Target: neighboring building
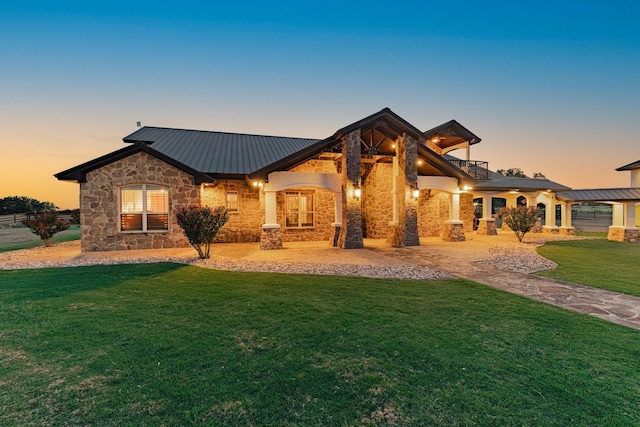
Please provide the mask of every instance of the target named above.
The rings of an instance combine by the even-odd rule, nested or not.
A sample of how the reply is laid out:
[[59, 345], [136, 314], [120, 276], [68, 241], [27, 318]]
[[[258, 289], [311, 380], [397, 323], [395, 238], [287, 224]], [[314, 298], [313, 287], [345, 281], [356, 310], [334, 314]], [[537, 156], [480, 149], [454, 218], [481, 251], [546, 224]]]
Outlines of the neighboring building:
[[[363, 238], [384, 239], [391, 245], [419, 245], [419, 237], [439, 236], [448, 241], [465, 241], [465, 234], [474, 231], [475, 212], [481, 211], [477, 233], [496, 234], [492, 199], [503, 198], [506, 205], [543, 203], [548, 207], [544, 227], [545, 231], [571, 234], [570, 203], [556, 197], [556, 192], [568, 192], [568, 188], [544, 178], [509, 178], [489, 171], [487, 163], [470, 160], [470, 148], [482, 140], [454, 120], [424, 133], [390, 110], [385, 109], [341, 129], [323, 140], [144, 127], [124, 138], [127, 147], [54, 175], [59, 179], [80, 183], [81, 242], [83, 251], [96, 251], [180, 247], [189, 246], [176, 221], [177, 208], [190, 205], [225, 206], [231, 214], [220, 238], [228, 242], [260, 241], [262, 249], [281, 249], [283, 242], [324, 240], [341, 248], [362, 248]], [[563, 207], [562, 224], [556, 227], [555, 207], [558, 202]], [[465, 150], [464, 160], [448, 155], [455, 150]]]

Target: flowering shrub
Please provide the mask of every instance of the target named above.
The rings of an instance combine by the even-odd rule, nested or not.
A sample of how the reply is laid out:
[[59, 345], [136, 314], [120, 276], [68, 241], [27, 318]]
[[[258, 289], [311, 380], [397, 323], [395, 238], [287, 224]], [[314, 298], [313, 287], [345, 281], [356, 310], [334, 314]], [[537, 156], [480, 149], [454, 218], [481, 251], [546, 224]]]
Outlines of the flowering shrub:
[[198, 254], [201, 259], [206, 259], [210, 258], [210, 246], [214, 241], [219, 231], [225, 224], [228, 220], [228, 213], [226, 208], [220, 206], [213, 209], [207, 206], [191, 206], [178, 209], [177, 220], [179, 225], [182, 229], [190, 244], [197, 250]]
[[45, 211], [43, 212], [34, 214], [32, 218], [23, 220], [21, 222], [44, 241], [46, 247], [50, 247], [52, 237], [57, 233], [68, 229], [70, 225], [68, 221], [59, 219], [57, 211]]
[[502, 218], [503, 222], [507, 224], [515, 233], [519, 241], [522, 242], [526, 233], [532, 230], [535, 225], [539, 215], [538, 208], [533, 206], [528, 207], [526, 206], [519, 206], [515, 207], [504, 207], [498, 212], [498, 216]]

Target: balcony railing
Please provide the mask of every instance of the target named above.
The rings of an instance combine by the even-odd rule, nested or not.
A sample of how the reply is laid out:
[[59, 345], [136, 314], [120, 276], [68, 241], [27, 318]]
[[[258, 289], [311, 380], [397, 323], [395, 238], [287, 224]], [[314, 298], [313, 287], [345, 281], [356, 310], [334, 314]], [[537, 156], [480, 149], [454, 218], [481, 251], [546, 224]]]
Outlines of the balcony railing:
[[447, 159], [448, 162], [469, 174], [471, 176], [476, 179], [483, 180], [489, 179], [488, 162], [484, 161], [467, 160], [455, 159]]

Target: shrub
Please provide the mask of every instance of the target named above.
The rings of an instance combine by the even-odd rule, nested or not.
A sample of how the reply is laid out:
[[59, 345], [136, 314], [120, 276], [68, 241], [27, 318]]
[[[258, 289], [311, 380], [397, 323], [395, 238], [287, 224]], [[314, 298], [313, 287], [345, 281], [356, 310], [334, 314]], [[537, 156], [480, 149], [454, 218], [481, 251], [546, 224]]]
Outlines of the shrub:
[[192, 246], [197, 250], [198, 254], [201, 259], [206, 259], [210, 258], [210, 246], [214, 241], [219, 231], [228, 220], [228, 213], [225, 207], [220, 206], [213, 209], [207, 206], [191, 206], [178, 209], [177, 221]]
[[522, 242], [526, 233], [532, 230], [535, 225], [538, 218], [538, 211], [537, 207], [518, 206], [516, 207], [504, 207], [498, 212], [498, 216], [502, 218], [503, 222], [514, 231], [519, 241]]
[[68, 221], [63, 220], [58, 218], [58, 213], [54, 211], [46, 211], [34, 214], [33, 218], [22, 220], [22, 224], [29, 228], [33, 233], [37, 235], [43, 240], [46, 247], [50, 247], [52, 237], [57, 233], [68, 229], [70, 225]]

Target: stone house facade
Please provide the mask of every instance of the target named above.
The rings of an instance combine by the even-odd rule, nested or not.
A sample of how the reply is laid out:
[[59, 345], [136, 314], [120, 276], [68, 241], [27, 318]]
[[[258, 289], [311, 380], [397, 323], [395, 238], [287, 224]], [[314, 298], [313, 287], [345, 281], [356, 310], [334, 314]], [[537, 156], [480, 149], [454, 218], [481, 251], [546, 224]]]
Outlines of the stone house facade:
[[[421, 131], [385, 107], [379, 112], [344, 127], [322, 140], [263, 136], [145, 127], [124, 138], [124, 148], [56, 174], [57, 179], [80, 183], [81, 250], [98, 251], [185, 247], [189, 244], [175, 221], [179, 207], [194, 205], [225, 206], [230, 218], [219, 237], [222, 242], [260, 242], [262, 249], [279, 249], [288, 242], [321, 241], [346, 249], [364, 247], [364, 239], [383, 239], [395, 247], [420, 245], [420, 238], [438, 236], [447, 241], [464, 241], [469, 233], [495, 234], [495, 213], [491, 211], [491, 198], [504, 197], [513, 205], [517, 197], [524, 197], [528, 203], [562, 203], [554, 194], [570, 189], [545, 179], [526, 179], [515, 183], [495, 176], [485, 167], [469, 158], [470, 148], [481, 139], [454, 120], [425, 132]], [[570, 221], [555, 228], [555, 217], [545, 221], [549, 232], [571, 232]], [[449, 158], [449, 151], [464, 150], [466, 159]]]

